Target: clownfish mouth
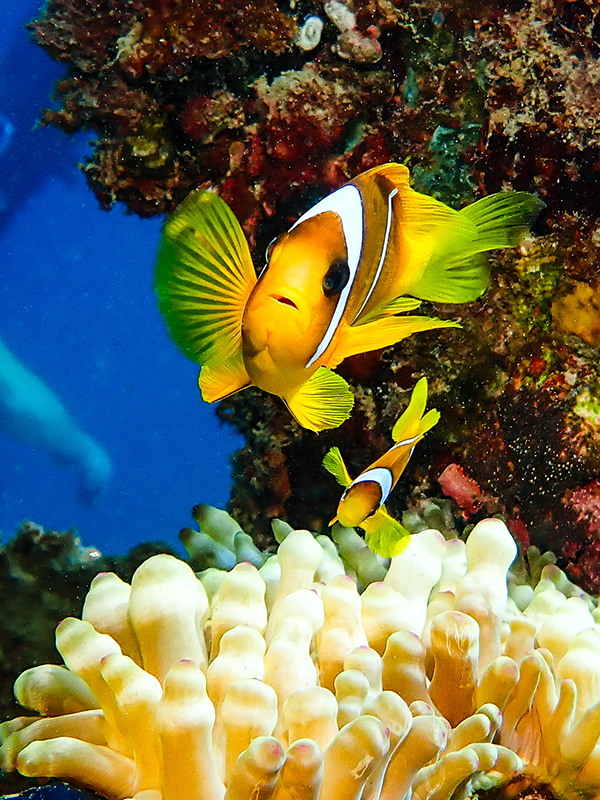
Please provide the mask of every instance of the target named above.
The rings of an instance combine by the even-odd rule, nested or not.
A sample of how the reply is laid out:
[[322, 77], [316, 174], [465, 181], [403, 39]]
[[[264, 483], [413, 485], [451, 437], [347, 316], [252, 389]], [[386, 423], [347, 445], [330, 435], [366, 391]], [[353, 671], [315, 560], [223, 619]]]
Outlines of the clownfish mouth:
[[272, 298], [276, 301], [284, 305], [286, 305], [298, 310], [297, 305], [288, 297], [281, 295], [272, 295]]

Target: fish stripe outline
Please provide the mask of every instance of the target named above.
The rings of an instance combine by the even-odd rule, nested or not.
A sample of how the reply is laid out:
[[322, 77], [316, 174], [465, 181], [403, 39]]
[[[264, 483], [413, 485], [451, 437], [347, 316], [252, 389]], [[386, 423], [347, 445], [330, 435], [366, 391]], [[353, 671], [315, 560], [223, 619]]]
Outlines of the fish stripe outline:
[[346, 490], [342, 496], [342, 501], [350, 489], [361, 482], [370, 481], [377, 483], [380, 487], [381, 491], [381, 497], [379, 503], [379, 508], [386, 501], [393, 487], [393, 476], [390, 469], [382, 467], [367, 470], [356, 478]]
[[[391, 452], [396, 449], [400, 447], [409, 445], [417, 442], [417, 441], [421, 436], [421, 434], [418, 434], [412, 437], [398, 442], [392, 446], [388, 452]], [[412, 451], [413, 447], [411, 450], [412, 455]]]
[[304, 221], [325, 212], [330, 211], [336, 214], [340, 220], [347, 250], [350, 279], [340, 294], [333, 314], [327, 329], [313, 356], [307, 361], [306, 368], [310, 368], [325, 351], [330, 344], [342, 319], [356, 275], [361, 256], [364, 237], [363, 206], [360, 190], [351, 183], [334, 192], [319, 202], [296, 221], [290, 231]]
[[359, 310], [354, 316], [353, 323], [359, 317], [372, 294], [379, 279], [387, 254], [393, 217], [393, 206], [392, 202], [394, 197], [399, 194], [396, 187], [388, 196], [388, 207], [386, 227], [380, 260], [370, 287], [368, 292]]

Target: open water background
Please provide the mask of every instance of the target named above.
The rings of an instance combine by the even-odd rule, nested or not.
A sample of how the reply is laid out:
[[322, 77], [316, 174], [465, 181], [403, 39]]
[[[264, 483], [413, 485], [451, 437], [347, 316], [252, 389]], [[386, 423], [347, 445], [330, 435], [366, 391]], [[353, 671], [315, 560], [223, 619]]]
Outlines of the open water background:
[[180, 355], [168, 339], [156, 307], [152, 287], [152, 272], [161, 219], [141, 220], [118, 207], [102, 212], [77, 166], [89, 150], [84, 136], [73, 140], [56, 131], [34, 127], [41, 107], [48, 105], [53, 83], [65, 70], [30, 41], [23, 25], [36, 14], [37, 4], [23, 0], [0, 5], [0, 129], [11, 134], [0, 155], [0, 340], [56, 393], [81, 427], [102, 445], [112, 458], [114, 471], [108, 490], [89, 507], [77, 501], [77, 471], [57, 464], [48, 453], [0, 432], [0, 536], [5, 543], [23, 520], [30, 519], [49, 529], [76, 528], [84, 545], [94, 545], [107, 554], [122, 552], [143, 540], [164, 540], [176, 546], [179, 529], [190, 522], [189, 510], [199, 501], [223, 507], [228, 500], [231, 475], [229, 456], [243, 442], [217, 421], [212, 407], [202, 402], [196, 385], [197, 367]]

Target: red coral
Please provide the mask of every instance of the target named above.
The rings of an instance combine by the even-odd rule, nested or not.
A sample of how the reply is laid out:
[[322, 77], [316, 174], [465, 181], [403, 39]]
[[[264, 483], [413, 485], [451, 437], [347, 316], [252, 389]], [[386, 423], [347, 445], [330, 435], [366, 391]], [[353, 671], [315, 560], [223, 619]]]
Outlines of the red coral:
[[571, 507], [578, 513], [577, 522], [586, 522], [592, 535], [600, 538], [600, 481], [595, 480], [590, 483], [568, 494], [565, 498], [564, 502]]
[[445, 495], [452, 498], [456, 502], [460, 509], [464, 510], [468, 515], [473, 514], [482, 507], [484, 500], [484, 496], [476, 481], [469, 477], [460, 465], [452, 463], [448, 465], [441, 475], [439, 476], [438, 481]]

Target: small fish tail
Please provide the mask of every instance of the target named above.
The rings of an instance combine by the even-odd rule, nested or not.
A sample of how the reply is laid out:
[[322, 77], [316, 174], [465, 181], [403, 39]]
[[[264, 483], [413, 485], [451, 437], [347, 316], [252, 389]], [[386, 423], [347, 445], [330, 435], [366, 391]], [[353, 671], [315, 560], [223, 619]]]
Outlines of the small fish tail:
[[435, 408], [424, 414], [428, 395], [427, 377], [422, 377], [414, 387], [409, 404], [392, 429], [392, 439], [397, 442], [417, 436], [422, 436], [434, 426], [440, 420], [440, 414]]

